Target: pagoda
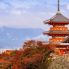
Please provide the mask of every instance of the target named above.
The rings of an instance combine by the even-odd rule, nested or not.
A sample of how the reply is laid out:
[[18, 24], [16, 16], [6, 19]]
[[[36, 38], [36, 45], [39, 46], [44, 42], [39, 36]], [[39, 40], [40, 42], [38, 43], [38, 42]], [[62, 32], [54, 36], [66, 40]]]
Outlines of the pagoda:
[[51, 29], [50, 27], [49, 31], [46, 31], [42, 33], [45, 35], [51, 36], [51, 38], [49, 38], [49, 43], [53, 43], [57, 44], [57, 45], [56, 49], [60, 49], [58, 50], [63, 51], [66, 53], [68, 50], [69, 52], [69, 43], [64, 42], [67, 41], [68, 41], [69, 32], [68, 27], [65, 26], [69, 24], [69, 19], [64, 16], [60, 11], [60, 7], [59, 0], [58, 1], [58, 7], [56, 15], [49, 19], [50, 20], [45, 20], [44, 23], [45, 24], [51, 25]]
[[46, 34], [50, 36], [51, 36], [53, 37], [49, 39], [49, 42], [57, 43], [62, 42], [65, 40], [66, 36], [68, 36], [69, 34], [68, 28], [65, 26], [69, 24], [69, 19], [65, 17], [65, 16], [61, 14], [59, 4], [59, 0], [58, 1], [58, 9], [56, 15], [54, 16], [48, 20], [44, 21], [45, 24], [48, 24], [52, 26], [49, 31], [44, 32], [43, 34], [46, 35]]

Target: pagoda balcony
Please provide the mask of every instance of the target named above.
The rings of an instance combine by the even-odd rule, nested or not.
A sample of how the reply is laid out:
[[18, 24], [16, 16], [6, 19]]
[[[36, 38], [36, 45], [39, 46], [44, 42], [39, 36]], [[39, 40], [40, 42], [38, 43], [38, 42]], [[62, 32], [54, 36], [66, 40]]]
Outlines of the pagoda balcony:
[[53, 22], [55, 21], [51, 22], [53, 21], [45, 22], [44, 20], [44, 24], [55, 25], [68, 25], [69, 23], [69, 22]]
[[68, 36], [69, 34], [69, 30], [67, 31], [63, 31], [55, 30], [57, 31], [53, 30], [51, 30], [49, 31], [43, 32], [44, 35], [48, 34], [50, 36]]

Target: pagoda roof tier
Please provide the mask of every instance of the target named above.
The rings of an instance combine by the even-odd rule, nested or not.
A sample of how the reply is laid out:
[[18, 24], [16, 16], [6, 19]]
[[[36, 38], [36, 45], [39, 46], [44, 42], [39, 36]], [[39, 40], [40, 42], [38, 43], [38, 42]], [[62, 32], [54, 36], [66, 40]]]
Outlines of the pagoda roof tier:
[[62, 24], [67, 25], [65, 24], [69, 24], [69, 19], [67, 18], [59, 12], [57, 12], [55, 16], [54, 16], [48, 20], [44, 21], [45, 24], [52, 24], [50, 25], [56, 24], [60, 24], [61, 25]]
[[62, 42], [65, 43], [69, 43], [69, 36]]
[[60, 48], [69, 48], [69, 43], [60, 43], [55, 47]]
[[61, 43], [57, 45], [56, 48], [60, 49], [61, 50], [65, 50], [69, 51], [69, 43]]
[[43, 33], [44, 35], [48, 34], [50, 36], [68, 36], [69, 35], [69, 31], [47, 31]]

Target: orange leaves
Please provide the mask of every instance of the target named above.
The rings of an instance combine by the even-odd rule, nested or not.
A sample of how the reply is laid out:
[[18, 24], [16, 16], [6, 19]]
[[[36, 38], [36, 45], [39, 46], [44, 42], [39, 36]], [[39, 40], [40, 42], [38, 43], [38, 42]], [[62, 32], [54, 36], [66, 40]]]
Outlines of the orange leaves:
[[[33, 66], [31, 67], [35, 67], [35, 64], [38, 68], [39, 65], [38, 64], [42, 63], [43, 55], [44, 54], [39, 53], [35, 53], [37, 54], [34, 54], [30, 57], [26, 57], [22, 60], [22, 64], [23, 63], [25, 68], [28, 69], [26, 68], [30, 67], [31, 64]], [[36, 69], [37, 68], [35, 68], [35, 69]]]
[[43, 58], [43, 54], [42, 53], [38, 53], [36, 54], [35, 55], [34, 53], [33, 58], [34, 63], [36, 60], [36, 62], [40, 62]]
[[30, 57], [25, 57], [22, 62], [25, 64], [27, 64], [31, 62], [32, 62], [32, 58]]
[[[32, 66], [32, 68], [37, 69], [35, 67], [39, 67], [41, 66], [39, 65], [43, 63], [43, 58], [45, 62], [45, 58], [47, 63], [47, 59], [50, 54], [50, 51], [53, 51], [55, 47], [55, 45], [51, 44], [43, 44], [45, 43], [41, 41], [37, 41], [31, 40], [32, 41], [25, 42], [24, 45], [23, 49], [19, 50], [15, 50], [10, 53], [10, 56], [8, 56], [8, 55], [3, 53], [2, 57], [1, 58], [5, 57], [3, 58], [8, 58], [10, 59], [6, 59], [4, 60], [9, 60], [10, 63], [11, 61], [12, 69], [31, 69], [31, 68], [29, 68]], [[33, 66], [32, 65], [31, 66], [29, 65], [31, 64], [33, 64]], [[46, 65], [46, 64], [45, 63], [45, 65]], [[8, 69], [9, 69], [9, 68], [8, 67]], [[38, 68], [38, 69], [39, 69], [40, 68]]]

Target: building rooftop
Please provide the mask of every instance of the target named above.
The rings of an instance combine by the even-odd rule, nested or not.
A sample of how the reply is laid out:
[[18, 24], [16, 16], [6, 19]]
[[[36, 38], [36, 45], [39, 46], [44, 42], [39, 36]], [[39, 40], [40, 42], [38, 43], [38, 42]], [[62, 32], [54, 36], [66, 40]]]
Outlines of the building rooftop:
[[69, 43], [69, 36], [67, 37], [66, 38], [63, 42], [64, 43]]
[[44, 34], [53, 35], [51, 36], [56, 35], [64, 35], [62, 36], [67, 35], [68, 37], [69, 33], [69, 29], [68, 31], [58, 31], [60, 30], [56, 31], [58, 30], [54, 31], [55, 30], [51, 31], [46, 31], [42, 33]]
[[59, 12], [57, 12], [55, 16], [54, 16], [48, 20], [44, 21], [45, 25], [47, 23], [53, 22], [54, 23], [68, 23], [69, 25], [69, 19], [67, 18]]

